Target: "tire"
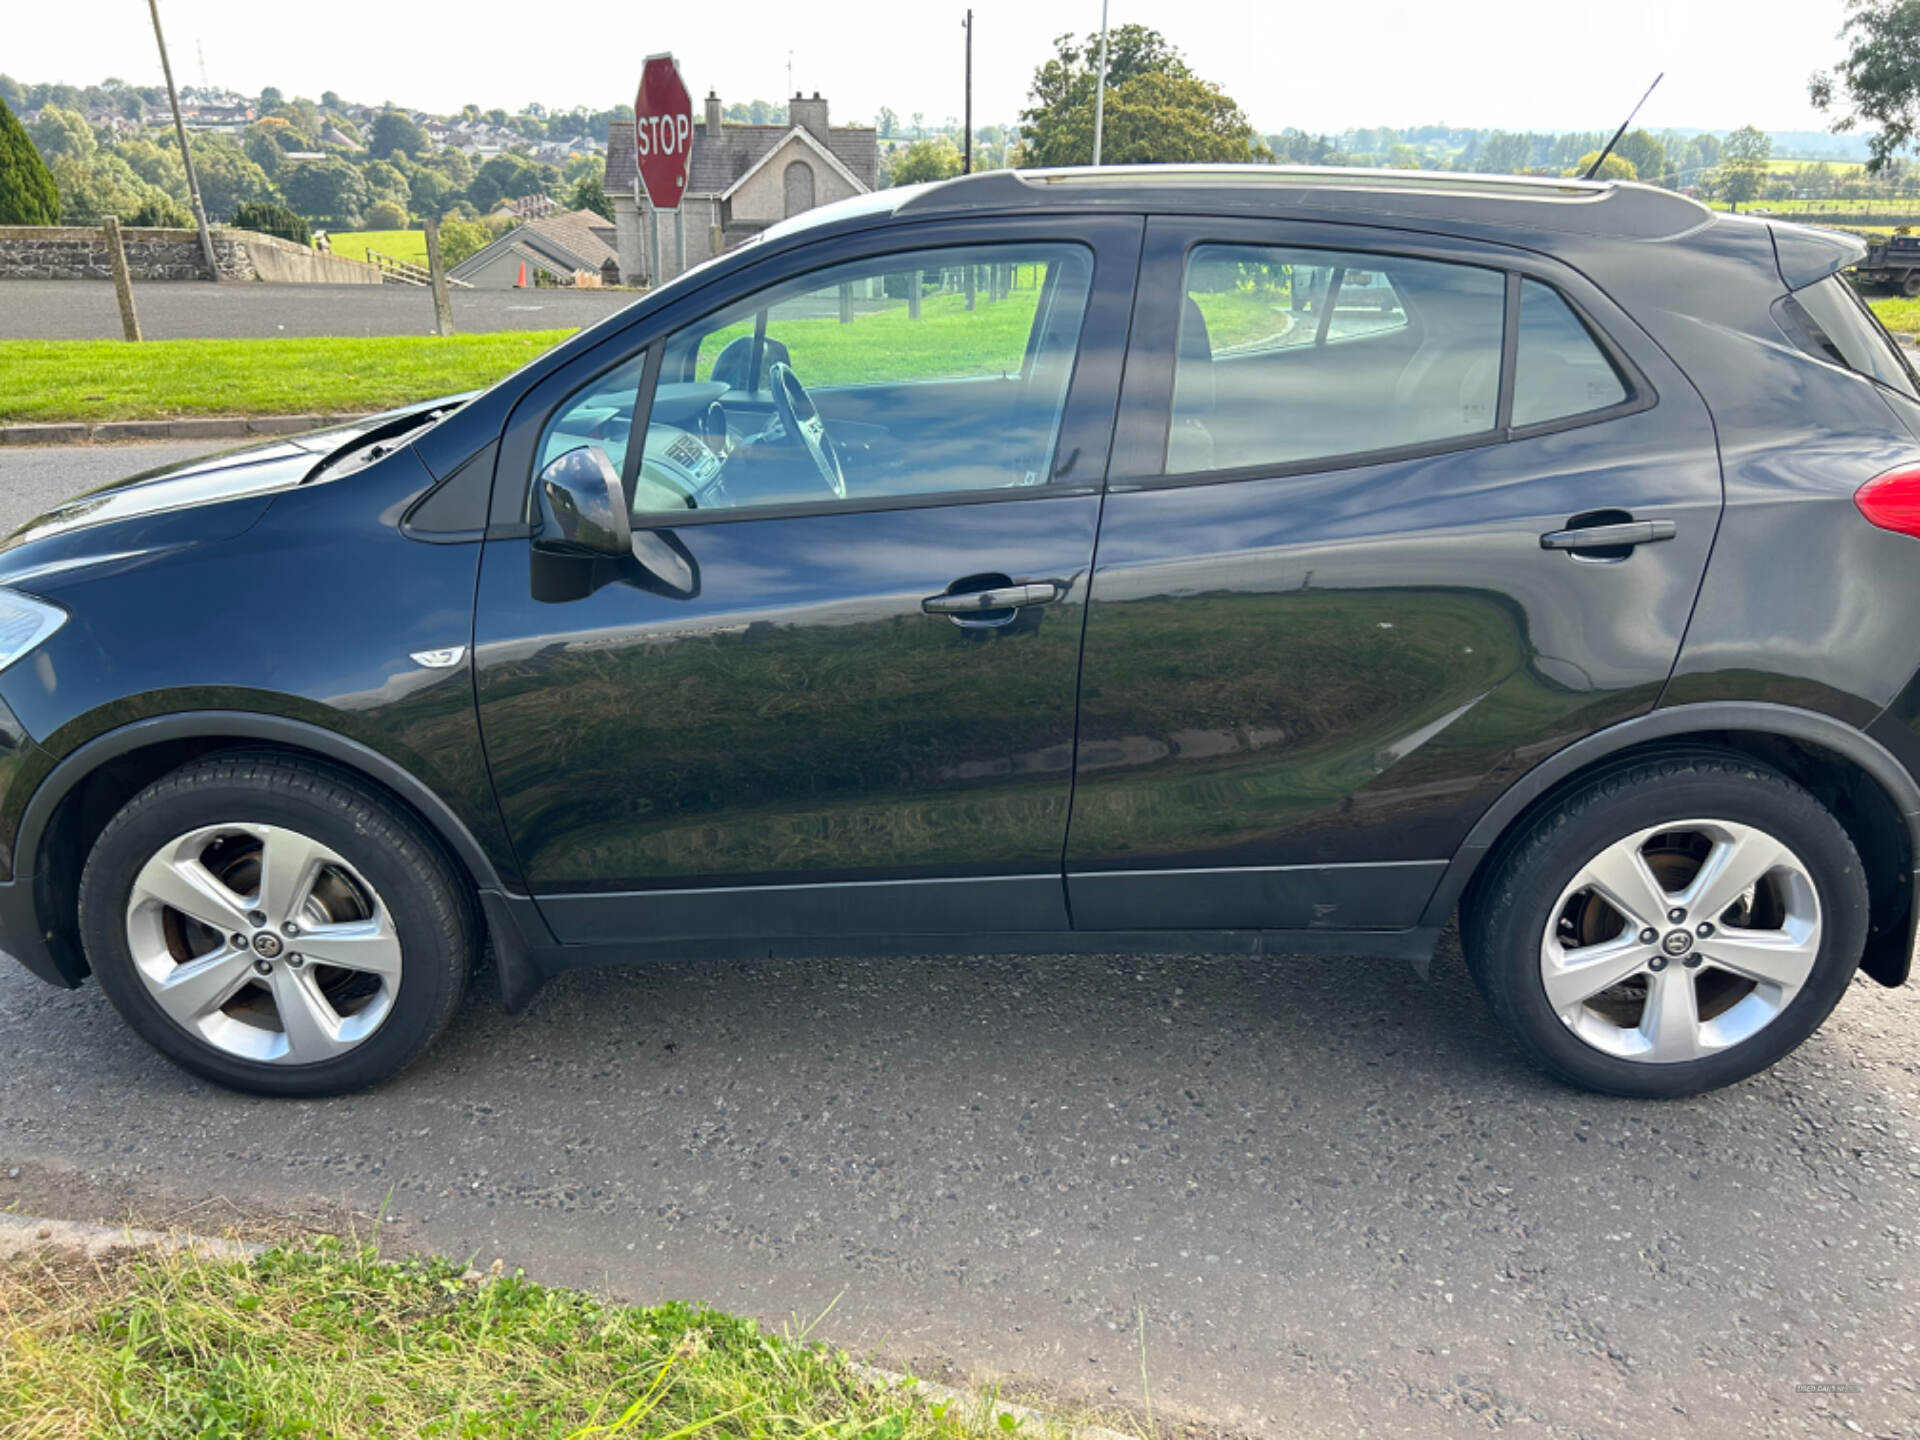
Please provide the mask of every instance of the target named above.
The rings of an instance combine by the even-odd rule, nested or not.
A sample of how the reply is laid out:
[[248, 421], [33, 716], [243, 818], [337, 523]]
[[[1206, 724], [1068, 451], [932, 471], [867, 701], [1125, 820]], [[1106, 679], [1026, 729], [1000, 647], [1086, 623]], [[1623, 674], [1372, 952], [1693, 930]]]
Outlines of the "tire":
[[1897, 284], [1890, 288], [1895, 289], [1903, 296], [1909, 298], [1920, 297], [1920, 270], [1913, 270], [1907, 272]]
[[[1862, 864], [1844, 828], [1813, 796], [1782, 774], [1734, 753], [1701, 751], [1630, 762], [1568, 790], [1501, 845], [1462, 920], [1469, 969], [1492, 1008], [1535, 1063], [1571, 1085], [1635, 1099], [1691, 1096], [1743, 1080], [1774, 1064], [1818, 1028], [1845, 992], [1861, 958], [1868, 927], [1869, 899]], [[1665, 904], [1667, 911], [1638, 929], [1627, 917]], [[1623, 978], [1583, 1000], [1580, 993], [1616, 974]], [[1756, 873], [1751, 888], [1730, 890], [1748, 870]], [[1632, 903], [1614, 906], [1613, 893], [1627, 893]], [[1699, 913], [1686, 914], [1682, 898], [1692, 898]], [[1735, 902], [1709, 914], [1731, 893]]]
[[343, 771], [272, 753], [238, 753], [198, 760], [155, 781], [117, 813], [97, 838], [82, 874], [78, 904], [81, 939], [93, 971], [116, 1010], [153, 1047], [196, 1075], [238, 1090], [278, 1097], [326, 1097], [374, 1085], [415, 1060], [452, 1021], [472, 968], [478, 931], [470, 889], [434, 840], [408, 813]]

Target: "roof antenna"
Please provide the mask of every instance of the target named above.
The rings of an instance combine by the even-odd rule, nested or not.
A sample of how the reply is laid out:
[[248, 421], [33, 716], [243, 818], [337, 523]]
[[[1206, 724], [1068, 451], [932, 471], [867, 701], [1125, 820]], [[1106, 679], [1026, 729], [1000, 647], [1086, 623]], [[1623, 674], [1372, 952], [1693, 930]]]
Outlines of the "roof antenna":
[[1655, 78], [1641, 98], [1596, 158], [1592, 165], [1581, 178], [1585, 180], [1593, 179], [1606, 159], [1610, 155], [1654, 90], [1664, 77], [1664, 72], [1660, 72]]

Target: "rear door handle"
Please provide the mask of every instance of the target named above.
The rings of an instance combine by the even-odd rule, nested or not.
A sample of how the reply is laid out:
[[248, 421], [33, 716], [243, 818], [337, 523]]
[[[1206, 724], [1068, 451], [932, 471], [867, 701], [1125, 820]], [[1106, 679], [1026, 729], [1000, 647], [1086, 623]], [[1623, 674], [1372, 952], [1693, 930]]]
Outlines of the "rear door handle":
[[1626, 547], [1674, 539], [1677, 532], [1676, 523], [1670, 520], [1645, 520], [1641, 521], [1627, 521], [1549, 532], [1539, 537], [1542, 549], [1572, 551], [1605, 548]]
[[1064, 588], [1055, 581], [1008, 585], [984, 590], [955, 593], [943, 593], [922, 599], [922, 608], [926, 613], [956, 616], [966, 616], [985, 611], [1022, 608], [1057, 602], [1064, 593]]

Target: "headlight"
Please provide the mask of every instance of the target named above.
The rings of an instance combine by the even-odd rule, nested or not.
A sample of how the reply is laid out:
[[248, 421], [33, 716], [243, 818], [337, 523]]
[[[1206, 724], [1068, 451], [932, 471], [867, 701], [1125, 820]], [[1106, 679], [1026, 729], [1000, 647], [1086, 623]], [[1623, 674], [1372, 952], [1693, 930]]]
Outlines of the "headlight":
[[67, 613], [58, 606], [0, 587], [0, 671], [29, 653], [58, 630], [68, 619]]

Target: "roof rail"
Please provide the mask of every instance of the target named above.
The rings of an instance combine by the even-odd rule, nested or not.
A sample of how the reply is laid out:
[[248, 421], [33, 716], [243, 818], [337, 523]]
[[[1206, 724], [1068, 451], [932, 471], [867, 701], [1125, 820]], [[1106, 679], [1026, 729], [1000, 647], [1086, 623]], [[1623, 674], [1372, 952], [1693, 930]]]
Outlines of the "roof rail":
[[1014, 208], [1079, 201], [1096, 206], [1139, 203], [1143, 195], [1185, 192], [1199, 203], [1262, 208], [1286, 192], [1301, 209], [1443, 215], [1466, 219], [1465, 206], [1487, 223], [1522, 223], [1629, 238], [1661, 238], [1687, 232], [1711, 221], [1713, 213], [1686, 195], [1642, 185], [1574, 178], [1288, 165], [1147, 165], [989, 171], [919, 187], [899, 204], [895, 214], [921, 214], [981, 208]]

